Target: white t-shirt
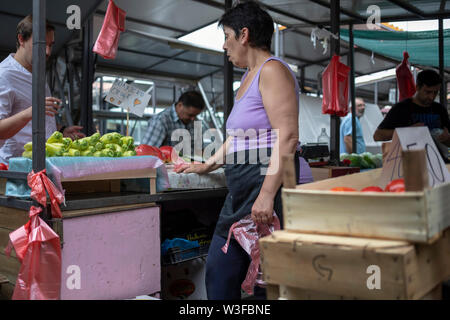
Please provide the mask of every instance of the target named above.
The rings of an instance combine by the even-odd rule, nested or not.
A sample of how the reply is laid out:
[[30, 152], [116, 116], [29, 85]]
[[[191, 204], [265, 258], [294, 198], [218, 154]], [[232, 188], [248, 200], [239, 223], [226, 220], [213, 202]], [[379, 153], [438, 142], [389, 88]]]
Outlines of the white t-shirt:
[[[14, 54], [10, 54], [7, 58], [0, 63], [0, 119], [4, 119], [12, 116], [26, 109], [32, 105], [32, 74], [22, 66], [19, 62], [14, 59]], [[32, 140], [32, 121], [31, 121], [14, 136], [5, 140], [0, 140], [0, 162], [7, 163], [11, 157], [20, 157], [24, 150], [23, 146]], [[45, 122], [46, 126], [46, 140], [56, 129], [56, 122], [54, 117], [46, 116]], [[50, 89], [46, 83], [46, 97], [51, 96]]]

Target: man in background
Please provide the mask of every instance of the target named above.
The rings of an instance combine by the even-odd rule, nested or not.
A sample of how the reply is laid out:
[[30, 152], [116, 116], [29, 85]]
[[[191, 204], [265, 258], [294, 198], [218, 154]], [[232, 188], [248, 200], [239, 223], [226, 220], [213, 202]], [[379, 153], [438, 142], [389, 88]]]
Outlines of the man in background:
[[340, 127], [340, 153], [357, 153], [359, 154], [365, 152], [366, 148], [361, 125], [359, 119], [364, 115], [365, 107], [365, 103], [363, 99], [359, 97], [355, 98], [356, 106], [355, 110], [356, 130], [356, 151], [353, 150], [353, 141], [352, 134], [353, 130], [352, 123], [352, 114], [350, 111], [342, 120]]

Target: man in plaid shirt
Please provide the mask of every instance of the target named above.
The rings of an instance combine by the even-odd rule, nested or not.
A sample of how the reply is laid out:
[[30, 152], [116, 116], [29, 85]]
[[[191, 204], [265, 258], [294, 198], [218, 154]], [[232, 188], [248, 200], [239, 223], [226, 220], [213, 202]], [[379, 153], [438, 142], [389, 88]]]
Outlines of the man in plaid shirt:
[[[200, 114], [204, 108], [204, 102], [200, 93], [196, 91], [187, 91], [181, 95], [176, 103], [170, 107], [154, 116], [149, 120], [148, 129], [142, 141], [143, 144], [159, 147], [165, 145], [174, 146], [181, 142], [176, 140], [172, 141], [171, 137], [174, 130], [179, 129], [183, 129], [188, 130], [191, 138], [191, 151], [193, 154], [194, 148], [194, 122], [198, 114]], [[200, 145], [203, 149], [203, 141], [201, 141]], [[202, 123], [201, 128], [205, 129]], [[202, 139], [201, 135], [198, 139]]]

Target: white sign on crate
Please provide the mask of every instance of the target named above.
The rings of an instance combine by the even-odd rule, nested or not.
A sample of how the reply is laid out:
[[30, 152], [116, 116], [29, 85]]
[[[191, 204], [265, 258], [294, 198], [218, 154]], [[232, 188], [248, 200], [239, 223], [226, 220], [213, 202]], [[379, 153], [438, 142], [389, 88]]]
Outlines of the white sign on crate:
[[402, 159], [402, 150], [417, 150], [424, 149], [426, 153], [427, 167], [429, 178], [429, 186], [433, 187], [450, 181], [450, 175], [436, 145], [431, 136], [427, 127], [406, 127], [395, 129], [389, 152], [383, 160], [383, 169], [380, 178], [380, 186], [385, 186], [394, 179], [403, 178]]
[[122, 108], [127, 109], [132, 113], [136, 114], [137, 116], [142, 117], [150, 99], [151, 95], [124, 82], [116, 79], [113, 84], [105, 99], [108, 102]]

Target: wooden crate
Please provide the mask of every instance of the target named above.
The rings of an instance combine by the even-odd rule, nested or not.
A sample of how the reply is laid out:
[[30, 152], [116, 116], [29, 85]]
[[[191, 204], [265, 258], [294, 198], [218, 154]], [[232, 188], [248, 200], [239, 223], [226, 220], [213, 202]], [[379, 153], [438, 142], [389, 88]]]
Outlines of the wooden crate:
[[[441, 238], [432, 244], [412, 244], [404, 241], [382, 240], [364, 238], [303, 234], [282, 230], [260, 240], [261, 256], [261, 264], [265, 281], [270, 284], [304, 289], [304, 293], [319, 292], [329, 298], [333, 298], [337, 296], [352, 299], [420, 299], [435, 287], [450, 276], [450, 230], [446, 231]], [[372, 274], [367, 271], [369, 266], [374, 265], [380, 267], [380, 289], [369, 289], [367, 284], [369, 278]], [[268, 291], [273, 295], [273, 289]]]
[[328, 166], [325, 166], [321, 167], [311, 167], [311, 170], [314, 181], [318, 181], [322, 180], [341, 176], [360, 172], [360, 168], [354, 167], [348, 167]]
[[[333, 295], [325, 293], [282, 285], [272, 285], [267, 285], [267, 299], [270, 300], [354, 300], [356, 297], [351, 297], [344, 295]], [[442, 284], [438, 284], [435, 288], [419, 299], [422, 300], [442, 300]]]
[[145, 168], [147, 169], [127, 170], [123, 171], [89, 175], [75, 178], [62, 178], [61, 181], [63, 187], [67, 193], [80, 193], [103, 192], [120, 192], [120, 179], [129, 179], [146, 178], [150, 179], [150, 194], [156, 194], [156, 186], [157, 168]]
[[334, 187], [343, 186], [355, 188], [357, 190], [370, 185], [376, 185], [382, 169], [375, 169], [366, 172], [353, 174], [302, 185], [298, 185], [293, 188], [283, 188], [282, 194], [284, 218], [284, 229], [308, 233], [329, 234], [376, 238], [404, 240], [413, 242], [430, 243], [437, 239], [442, 231], [450, 226], [450, 196], [450, 182], [433, 188], [427, 188], [420, 192], [388, 193], [338, 192], [328, 191]]

